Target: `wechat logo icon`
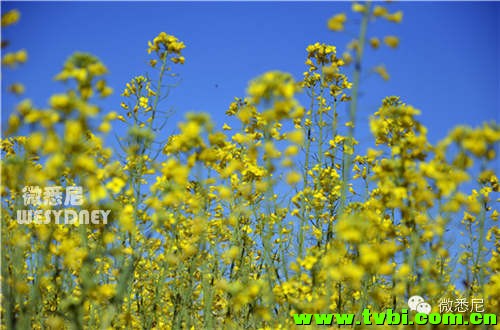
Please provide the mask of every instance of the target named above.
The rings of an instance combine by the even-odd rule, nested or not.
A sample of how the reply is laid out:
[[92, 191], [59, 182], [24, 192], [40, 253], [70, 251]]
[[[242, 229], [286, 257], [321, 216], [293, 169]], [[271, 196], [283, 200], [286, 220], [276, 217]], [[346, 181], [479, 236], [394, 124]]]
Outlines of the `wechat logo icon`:
[[420, 313], [428, 314], [430, 313], [432, 308], [430, 304], [424, 301], [424, 299], [420, 296], [415, 296], [409, 297], [408, 304], [410, 310], [416, 311]]

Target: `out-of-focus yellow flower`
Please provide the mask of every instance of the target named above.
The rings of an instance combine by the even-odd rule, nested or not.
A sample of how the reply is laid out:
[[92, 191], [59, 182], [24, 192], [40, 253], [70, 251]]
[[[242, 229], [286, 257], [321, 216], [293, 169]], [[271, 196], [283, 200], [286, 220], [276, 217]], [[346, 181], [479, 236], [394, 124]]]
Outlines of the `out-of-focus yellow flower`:
[[13, 52], [5, 54], [2, 59], [2, 65], [12, 68], [16, 67], [18, 64], [22, 64], [26, 62], [28, 57], [27, 51], [23, 49], [16, 52]]
[[375, 37], [371, 38], [369, 42], [370, 42], [370, 46], [375, 49], [378, 49], [380, 45], [380, 39]]
[[99, 286], [96, 293], [98, 297], [98, 299], [107, 300], [113, 297], [116, 293], [116, 284], [104, 284], [100, 286]]
[[110, 190], [112, 193], [116, 194], [120, 192], [125, 185], [127, 183], [123, 179], [118, 177], [114, 177], [108, 184], [107, 182], [106, 188]]
[[360, 50], [360, 44], [358, 39], [352, 39], [347, 46], [348, 51], [349, 50], [353, 50], [357, 52]]
[[18, 95], [24, 94], [25, 90], [25, 88], [23, 84], [19, 83], [14, 83], [8, 87], [8, 90], [12, 93]]
[[230, 263], [237, 258], [240, 253], [240, 248], [236, 246], [232, 246], [231, 248], [227, 250], [223, 253], [222, 257], [225, 263], [229, 264]]
[[[269, 101], [273, 99], [279, 100], [276, 104], [276, 109], [272, 109], [278, 120], [282, 116], [289, 114], [291, 110], [296, 106], [293, 103], [293, 97], [296, 92], [300, 91], [300, 87], [295, 82], [292, 76], [288, 73], [277, 71], [271, 71], [263, 74], [252, 81], [250, 83], [247, 91], [253, 104], [258, 104], [262, 101], [260, 100]], [[249, 108], [248, 106], [241, 109]]]
[[25, 63], [27, 61], [28, 57], [28, 55], [25, 49], [23, 49], [15, 53], [17, 63]]
[[407, 277], [410, 274], [411, 270], [410, 266], [407, 264], [402, 264], [397, 271], [397, 276], [402, 279]]
[[346, 279], [352, 280], [352, 284], [354, 288], [358, 288], [360, 284], [360, 282], [362, 278], [365, 273], [363, 268], [361, 266], [354, 264], [348, 264], [341, 268], [342, 273]]
[[302, 177], [303, 176], [299, 173], [294, 171], [290, 172], [286, 175], [286, 180], [287, 184], [292, 185], [292, 186], [295, 185], [301, 181]]
[[107, 86], [98, 91], [100, 92], [99, 96], [102, 98], [104, 98], [111, 95], [113, 93], [113, 89], [111, 87]]
[[103, 242], [106, 244], [110, 244], [114, 242], [115, 240], [115, 234], [114, 234], [110, 232], [106, 232], [103, 236]]
[[386, 81], [390, 79], [390, 77], [384, 65], [379, 65], [373, 68], [374, 73], [375, 72], [382, 77]]
[[384, 38], [384, 43], [388, 46], [392, 48], [397, 48], [399, 44], [399, 38], [395, 36], [387, 36], [385, 37]]
[[13, 113], [10, 117], [9, 115], [8, 124], [7, 134], [15, 134], [15, 131], [16, 133], [18, 129], [21, 124], [21, 121], [18, 115], [14, 114]]
[[328, 22], [328, 28], [333, 31], [343, 31], [344, 29], [344, 25], [347, 19], [345, 13], [340, 13], [330, 18]]
[[88, 65], [87, 69], [90, 74], [96, 76], [100, 76], [105, 75], [108, 71], [107, 67], [102, 63], [98, 61], [94, 58], [91, 58], [93, 59], [89, 59], [93, 62]]
[[50, 106], [54, 108], [55, 109], [62, 110], [66, 110], [67, 108], [70, 104], [70, 99], [68, 95], [64, 94], [54, 94], [56, 95], [52, 95], [49, 102]]
[[70, 144], [75, 144], [80, 143], [83, 132], [83, 130], [80, 122], [75, 120], [71, 120], [66, 122], [65, 137], [65, 141]]
[[133, 205], [129, 204], [128, 204], [123, 207], [123, 208], [120, 214], [119, 219], [120, 224], [124, 230], [131, 232], [133, 231], [135, 227], [134, 210]]
[[32, 151], [33, 152], [37, 152], [40, 150], [43, 143], [44, 138], [42, 133], [40, 132], [34, 132], [36, 133], [32, 133], [28, 140], [28, 142], [26, 146], [28, 150]]
[[367, 6], [356, 2], [352, 4], [352, 11], [354, 12], [361, 13], [365, 13], [367, 10]]
[[318, 260], [318, 258], [314, 256], [308, 255], [303, 260], [299, 261], [299, 264], [303, 267], [308, 270], [311, 270], [317, 262]]
[[232, 195], [232, 191], [228, 187], [222, 186], [223, 187], [219, 187], [219, 197], [220, 195], [221, 199], [226, 200], [226, 201], [230, 199]]
[[184, 56], [180, 56], [178, 57], [174, 57], [171, 59], [173, 63], [184, 64], [185, 62], [185, 58]]
[[272, 158], [278, 158], [281, 156], [281, 152], [277, 149], [274, 143], [270, 141], [266, 141], [264, 145], [264, 151], [266, 156]]
[[1, 26], [4, 27], [14, 24], [18, 22], [20, 18], [20, 13], [18, 10], [14, 9], [13, 9], [2, 15], [1, 20]]
[[302, 129], [297, 129], [293, 131], [287, 133], [287, 138], [289, 141], [298, 145], [302, 145], [304, 142], [304, 133]]
[[181, 129], [182, 135], [190, 139], [198, 138], [201, 132], [201, 128], [199, 124], [197, 122], [193, 121], [192, 121], [187, 122], [187, 123], [179, 125], [180, 129]]
[[[285, 150], [285, 155], [288, 156], [288, 157], [297, 155], [299, 151], [299, 147], [296, 145], [289, 145]], [[290, 165], [294, 164], [293, 163], [289, 164]]]
[[352, 61], [353, 60], [352, 56], [349, 52], [345, 52], [342, 54], [342, 58], [346, 65], [349, 65]]
[[388, 14], [384, 17], [388, 20], [395, 23], [400, 23], [402, 21], [403, 17], [403, 13], [402, 11], [398, 11], [392, 14]]
[[182, 186], [186, 184], [188, 180], [189, 172], [189, 168], [186, 166], [184, 166], [174, 159], [170, 159], [165, 163], [163, 165], [162, 172], [167, 179], [171, 179], [180, 186]]
[[375, 6], [373, 10], [373, 14], [375, 17], [379, 17], [384, 16], [388, 13], [386, 8], [378, 5], [376, 6]]
[[65, 329], [67, 325], [66, 325], [64, 320], [63, 318], [58, 316], [52, 315], [53, 316], [48, 316], [46, 320], [45, 319], [45, 324], [48, 328], [53, 329]]
[[243, 107], [236, 115], [239, 120], [243, 123], [245, 124], [249, 124], [251, 120], [254, 116], [254, 112], [252, 108], [250, 107]]
[[43, 152], [46, 154], [52, 153], [58, 150], [60, 150], [60, 143], [59, 136], [53, 133], [49, 133], [46, 138], [46, 140], [44, 144], [44, 147]]

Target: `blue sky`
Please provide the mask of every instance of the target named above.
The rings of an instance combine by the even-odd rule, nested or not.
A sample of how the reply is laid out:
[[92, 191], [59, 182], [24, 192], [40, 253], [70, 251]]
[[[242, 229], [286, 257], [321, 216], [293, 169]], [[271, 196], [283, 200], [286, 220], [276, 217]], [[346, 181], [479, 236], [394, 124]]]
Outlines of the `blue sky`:
[[[28, 96], [40, 107], [45, 106], [51, 94], [64, 91], [64, 86], [52, 80], [68, 56], [75, 51], [90, 52], [99, 57], [109, 68], [108, 82], [115, 90], [114, 95], [102, 104], [104, 111], [119, 110], [120, 94], [125, 82], [147, 70], [147, 42], [163, 31], [176, 36], [186, 43], [186, 65], [176, 68], [182, 79], [181, 85], [174, 90], [164, 106], [175, 110], [175, 123], [187, 111], [208, 111], [219, 126], [226, 120], [224, 113], [234, 96], [243, 96], [249, 80], [268, 70], [290, 71], [298, 80], [303, 72], [307, 45], [318, 41], [336, 45], [341, 54], [358, 30], [359, 14], [351, 13], [349, 2], [209, 2], [76, 2], [2, 2], [2, 11], [18, 8], [22, 15], [21, 22], [2, 31], [2, 37], [12, 42], [7, 51], [26, 48], [29, 54], [29, 63], [16, 70], [2, 70], [3, 90], [14, 80], [25, 83]], [[377, 108], [384, 96], [399, 95], [408, 103], [422, 110], [421, 120], [428, 127], [431, 142], [443, 137], [456, 124], [478, 125], [484, 121], [499, 120], [499, 62], [500, 3], [447, 2], [435, 3], [395, 2], [387, 5], [390, 11], [404, 10], [403, 24], [395, 24], [381, 20], [370, 25], [367, 36], [397, 35], [401, 40], [399, 48], [394, 50], [383, 47], [376, 51], [368, 50], [365, 59], [365, 73], [362, 83], [358, 131], [360, 140], [368, 140], [370, 135], [366, 121]], [[331, 32], [326, 28], [327, 19], [338, 12], [347, 12], [349, 19], [344, 33]], [[392, 78], [387, 82], [368, 72], [370, 66], [385, 63]], [[6, 119], [17, 99], [6, 94], [2, 99], [2, 118]]]

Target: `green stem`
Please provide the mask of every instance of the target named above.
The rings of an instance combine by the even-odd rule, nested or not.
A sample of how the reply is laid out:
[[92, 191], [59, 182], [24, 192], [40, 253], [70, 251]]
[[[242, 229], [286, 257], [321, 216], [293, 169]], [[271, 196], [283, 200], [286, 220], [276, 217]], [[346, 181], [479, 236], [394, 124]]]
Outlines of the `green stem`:
[[[360, 36], [354, 64], [355, 68], [353, 76], [352, 96], [349, 109], [349, 120], [351, 124], [348, 131], [348, 135], [346, 142], [349, 150], [351, 151], [354, 145], [353, 140], [357, 109], [358, 105], [359, 89], [362, 59], [364, 49], [364, 45], [366, 41], [366, 35], [368, 23], [370, 16], [370, 3], [368, 1], [366, 7], [366, 11], [364, 12], [360, 29]], [[341, 194], [340, 209], [339, 213], [341, 214], [345, 211], [348, 182], [350, 175], [350, 170], [352, 163], [352, 154], [346, 154], [344, 148], [343, 159], [342, 179]]]
[[157, 88], [155, 97], [154, 102], [152, 108], [152, 115], [151, 120], [149, 124], [149, 125], [151, 129], [155, 118], [155, 116], [160, 99], [162, 83], [165, 71], [166, 71], [168, 54], [165, 54], [164, 60], [163, 58], [162, 60], [162, 64], [159, 75]]

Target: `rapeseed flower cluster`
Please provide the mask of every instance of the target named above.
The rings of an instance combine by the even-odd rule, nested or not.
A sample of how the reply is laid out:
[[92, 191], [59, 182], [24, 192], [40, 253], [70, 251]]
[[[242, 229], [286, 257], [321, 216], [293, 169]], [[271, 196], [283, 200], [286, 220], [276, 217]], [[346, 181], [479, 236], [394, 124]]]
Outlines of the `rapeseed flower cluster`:
[[[219, 126], [205, 113], [187, 113], [183, 121], [173, 126], [160, 104], [167, 92], [161, 88], [173, 78], [171, 65], [184, 63], [184, 42], [163, 32], [148, 43], [153, 75], [136, 75], [124, 86], [120, 111], [106, 112], [97, 105], [96, 97], [108, 97], [113, 91], [106, 83], [107, 67], [91, 54], [79, 53], [70, 56], [55, 79], [66, 82], [67, 90], [52, 95], [43, 109], [29, 99], [21, 100], [9, 118], [5, 137], [1, 139], [2, 163], [2, 328], [200, 329], [293, 329], [293, 313], [360, 313], [365, 308], [377, 311], [405, 309], [408, 296], [423, 295], [435, 309], [440, 298], [481, 297], [487, 310], [494, 313], [500, 304], [498, 201], [500, 185], [494, 165], [500, 140], [500, 126], [489, 122], [478, 128], [459, 126], [437, 144], [429, 143], [425, 126], [417, 119], [421, 112], [394, 95], [384, 99], [368, 121], [374, 144], [363, 153], [354, 137], [357, 79], [349, 80], [346, 55], [339, 56], [335, 46], [317, 42], [305, 48], [305, 71], [299, 82], [290, 74], [273, 70], [250, 81], [244, 97], [235, 98], [226, 111], [230, 123]], [[24, 186], [82, 186], [85, 192], [81, 208], [111, 210], [107, 224], [22, 224], [15, 220], [17, 211], [24, 208], [23, 191]], [[355, 3], [353, 13], [400, 23], [402, 12], [389, 13], [386, 7]], [[382, 43], [376, 37], [359, 39], [351, 45], [355, 73], [365, 43], [377, 48]], [[128, 134], [117, 139], [115, 151], [105, 143], [107, 134], [120, 124]], [[341, 13], [327, 23], [332, 30], [342, 30], [348, 18]], [[461, 246], [452, 248], [448, 229], [462, 234]], [[15, 12], [2, 16], [2, 27], [14, 23], [20, 15]], [[31, 211], [46, 211], [48, 205], [29, 205]], [[397, 47], [397, 39], [384, 38], [384, 44]], [[307, 95], [307, 106], [299, 103], [299, 94]], [[165, 124], [177, 131], [166, 136]]]

